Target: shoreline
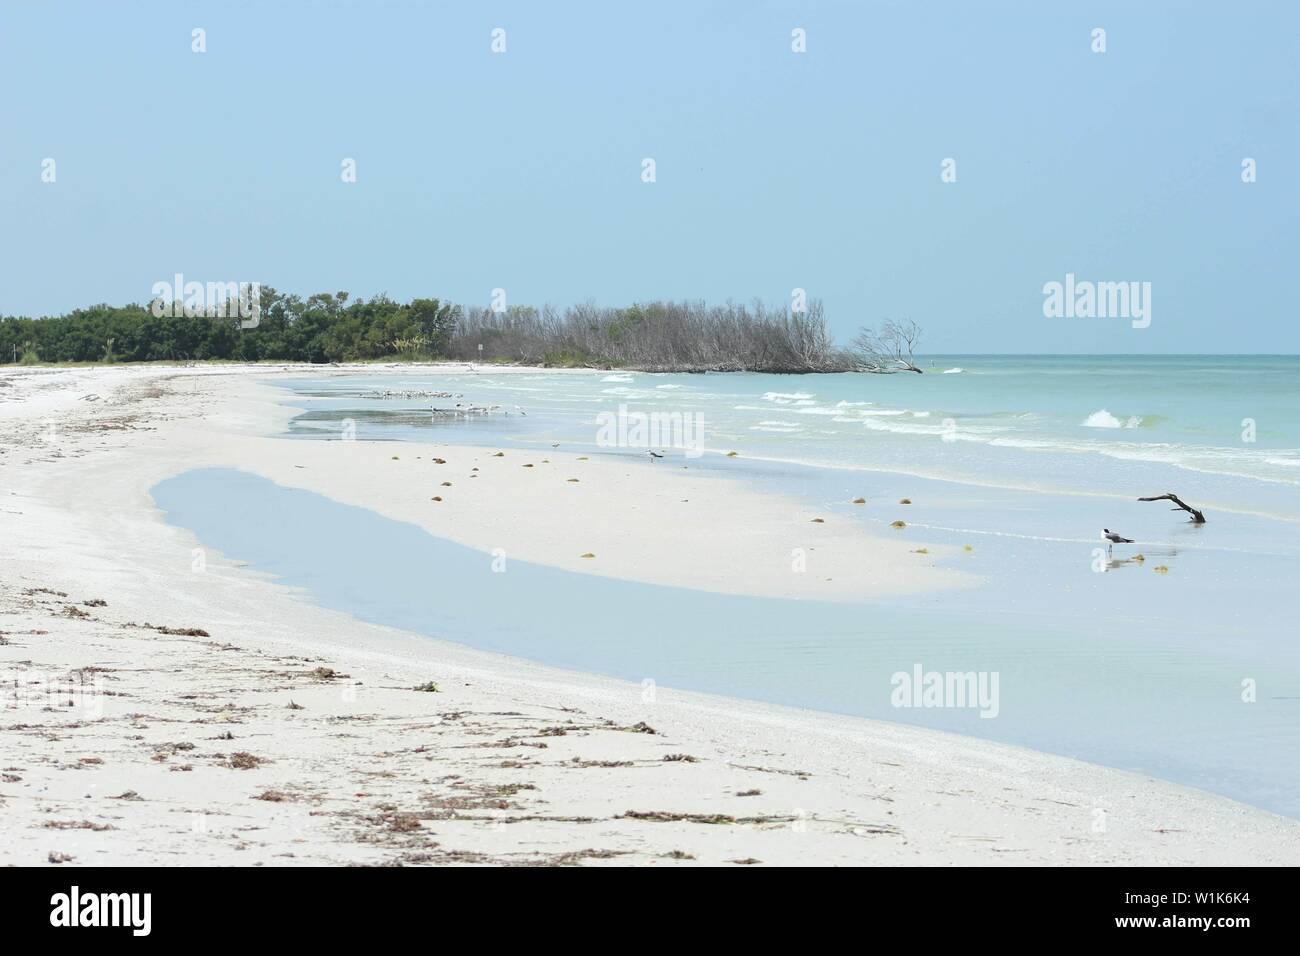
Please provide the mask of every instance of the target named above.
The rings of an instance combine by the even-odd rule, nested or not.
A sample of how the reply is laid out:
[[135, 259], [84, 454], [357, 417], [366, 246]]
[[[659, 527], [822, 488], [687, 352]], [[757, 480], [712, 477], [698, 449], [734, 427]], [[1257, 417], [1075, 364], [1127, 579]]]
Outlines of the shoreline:
[[[52, 370], [50, 381], [24, 382], [33, 372], [0, 373], [4, 498], [6, 572], [0, 584], [0, 667], [33, 677], [95, 666], [104, 718], [68, 721], [33, 705], [5, 712], [7, 777], [0, 790], [5, 819], [0, 862], [30, 864], [67, 852], [79, 862], [360, 863], [424, 862], [613, 863], [729, 863], [1294, 863], [1300, 859], [1300, 823], [1191, 789], [1035, 751], [906, 726], [657, 688], [650, 702], [639, 685], [560, 670], [373, 625], [310, 605], [290, 589], [211, 554], [204, 576], [189, 571], [192, 535], [163, 523], [146, 490], [159, 480], [210, 460], [251, 470], [407, 521], [411, 502], [382, 498], [360, 478], [391, 460], [392, 447], [344, 449], [365, 456], [365, 468], [339, 466], [337, 442], [291, 442], [264, 436], [295, 414], [255, 380], [280, 374], [322, 377], [320, 368], [223, 365]], [[437, 534], [481, 542], [494, 510], [492, 490], [536, 508], [503, 473], [501, 482], [481, 481], [461, 521], [431, 527]], [[774, 499], [709, 480], [735, 507], [761, 513]], [[599, 569], [613, 577], [663, 566], [663, 556], [641, 554]], [[875, 539], [845, 532], [841, 561], [878, 553]], [[645, 484], [645, 468], [622, 480], [607, 467], [611, 500]], [[686, 576], [711, 587], [706, 560]], [[163, 633], [155, 628], [206, 630], [209, 638]], [[400, 467], [422, 447], [403, 442]], [[555, 528], [542, 525], [536, 542], [553, 541]], [[341, 375], [382, 369], [328, 366]], [[264, 762], [239, 770], [240, 752]], [[436, 679], [438, 694], [410, 689]], [[51, 419], [56, 441], [41, 440]]]

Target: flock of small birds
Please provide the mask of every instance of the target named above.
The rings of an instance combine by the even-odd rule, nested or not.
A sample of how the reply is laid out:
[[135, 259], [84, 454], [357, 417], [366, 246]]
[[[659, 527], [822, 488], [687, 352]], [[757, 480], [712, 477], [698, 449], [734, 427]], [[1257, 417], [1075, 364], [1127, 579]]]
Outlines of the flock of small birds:
[[[502, 406], [471, 406], [465, 407], [460, 403], [456, 403], [455, 410], [431, 409], [436, 414], [476, 414], [482, 414], [499, 409]], [[1127, 538], [1104, 527], [1100, 535], [1108, 544], [1108, 548], [1112, 548], [1116, 544], [1126, 544], [1135, 543], [1133, 539]], [[648, 448], [647, 452], [651, 461], [664, 458], [664, 454]], [[520, 405], [514, 405], [515, 410], [522, 416], [526, 416], [526, 412]], [[558, 447], [560, 443], [553, 443], [551, 447]], [[504, 413], [510, 415], [508, 410]]]

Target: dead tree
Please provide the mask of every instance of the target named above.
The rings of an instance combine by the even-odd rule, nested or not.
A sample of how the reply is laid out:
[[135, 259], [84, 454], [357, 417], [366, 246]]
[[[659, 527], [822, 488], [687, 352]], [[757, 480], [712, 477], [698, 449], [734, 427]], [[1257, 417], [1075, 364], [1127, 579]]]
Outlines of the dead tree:
[[919, 374], [923, 371], [915, 365], [914, 352], [920, 337], [920, 328], [912, 321], [898, 323], [888, 319], [879, 331], [863, 327], [853, 341], [851, 351], [859, 371], [878, 373], [891, 373], [899, 371], [911, 371]]
[[1150, 497], [1140, 497], [1138, 501], [1147, 501], [1168, 500], [1173, 502], [1176, 506], [1173, 510], [1181, 510], [1189, 512], [1192, 516], [1192, 522], [1198, 524], [1204, 524], [1206, 520], [1202, 512], [1189, 506], [1176, 495], [1172, 493], [1166, 493], [1162, 495]]

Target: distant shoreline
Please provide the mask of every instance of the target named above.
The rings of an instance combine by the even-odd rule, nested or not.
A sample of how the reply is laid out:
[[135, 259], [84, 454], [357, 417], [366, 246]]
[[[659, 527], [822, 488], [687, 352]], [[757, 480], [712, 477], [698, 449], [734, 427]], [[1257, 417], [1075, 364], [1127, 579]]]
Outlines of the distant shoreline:
[[[0, 371], [28, 368], [45, 370], [106, 368], [120, 365], [143, 368], [263, 367], [307, 370], [337, 368], [405, 367], [441, 369], [467, 367], [477, 369], [524, 368], [549, 371], [579, 371], [640, 372], [646, 374], [734, 374], [738, 373], [799, 375], [820, 374], [879, 374], [859, 369], [793, 369], [784, 371], [717, 367], [646, 367], [630, 365], [555, 365], [446, 359], [405, 359], [397, 357], [320, 362], [267, 359], [252, 361], [236, 359], [193, 359], [189, 360], [155, 359], [135, 361], [65, 361], [16, 363], [0, 355]], [[1300, 359], [1300, 353], [1203, 353], [1197, 352], [1143, 353], [1122, 352], [1106, 353], [1028, 353], [940, 353], [916, 356], [916, 362], [928, 373], [932, 361], [950, 361], [980, 359], [1069, 359], [1076, 360], [1099, 359], [1159, 360], [1166, 359]]]

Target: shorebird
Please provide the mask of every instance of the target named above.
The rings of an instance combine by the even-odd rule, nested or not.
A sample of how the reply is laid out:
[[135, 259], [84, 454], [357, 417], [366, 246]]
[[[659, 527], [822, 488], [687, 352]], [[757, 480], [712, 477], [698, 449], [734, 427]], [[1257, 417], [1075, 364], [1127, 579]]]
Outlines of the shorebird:
[[1109, 530], [1104, 528], [1102, 534], [1102, 538], [1108, 541], [1108, 548], [1118, 543], [1134, 543], [1133, 539], [1129, 539]]
[[648, 453], [652, 460], [662, 458], [665, 456], [663, 454], [657, 453], [652, 450], [648, 450]]

